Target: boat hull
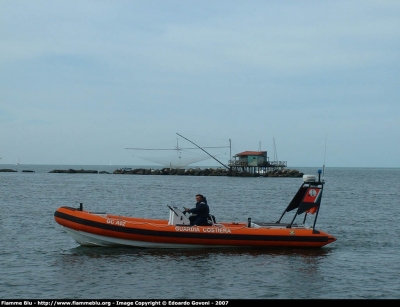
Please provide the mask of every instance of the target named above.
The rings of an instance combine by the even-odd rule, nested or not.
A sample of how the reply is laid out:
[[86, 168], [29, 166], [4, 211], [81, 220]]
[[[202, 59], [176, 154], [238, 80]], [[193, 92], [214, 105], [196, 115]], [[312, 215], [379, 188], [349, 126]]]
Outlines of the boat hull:
[[120, 216], [103, 213], [95, 213], [69, 207], [60, 207], [54, 214], [55, 221], [77, 242], [82, 245], [95, 246], [127, 246], [147, 248], [210, 248], [233, 247], [295, 247], [320, 248], [337, 240], [325, 232], [295, 225], [288, 229], [285, 224], [271, 224], [264, 226], [248, 227], [247, 223], [222, 222], [211, 226], [202, 226], [176, 225], [170, 224], [168, 220], [149, 219]]

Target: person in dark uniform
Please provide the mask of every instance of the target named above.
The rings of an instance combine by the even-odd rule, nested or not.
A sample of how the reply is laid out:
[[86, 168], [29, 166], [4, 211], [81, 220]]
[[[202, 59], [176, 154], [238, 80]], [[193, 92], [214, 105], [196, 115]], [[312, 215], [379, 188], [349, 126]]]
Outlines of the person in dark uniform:
[[188, 212], [192, 214], [189, 218], [190, 222], [190, 225], [205, 226], [209, 225], [208, 220], [209, 212], [209, 207], [207, 203], [206, 197], [205, 197], [201, 194], [197, 194], [196, 197], [196, 204], [195, 208], [189, 209], [190, 208], [185, 208], [185, 212]]

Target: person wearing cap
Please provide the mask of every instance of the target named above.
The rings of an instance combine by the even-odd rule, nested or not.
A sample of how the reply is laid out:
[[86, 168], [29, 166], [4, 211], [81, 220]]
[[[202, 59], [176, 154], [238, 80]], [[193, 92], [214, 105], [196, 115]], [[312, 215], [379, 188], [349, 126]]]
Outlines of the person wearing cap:
[[209, 207], [207, 203], [206, 197], [205, 197], [201, 194], [197, 194], [196, 197], [196, 205], [193, 209], [185, 208], [185, 212], [188, 212], [192, 214], [189, 218], [190, 222], [190, 225], [195, 226], [207, 226], [209, 225], [208, 221], [209, 211], [210, 213]]

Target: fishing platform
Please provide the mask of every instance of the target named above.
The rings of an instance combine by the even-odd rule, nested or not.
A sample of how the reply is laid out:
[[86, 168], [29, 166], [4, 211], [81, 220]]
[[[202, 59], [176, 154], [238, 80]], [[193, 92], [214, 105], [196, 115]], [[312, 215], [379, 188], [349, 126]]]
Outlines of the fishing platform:
[[233, 156], [233, 160], [229, 160], [228, 165], [231, 168], [232, 172], [239, 173], [249, 173], [262, 175], [271, 172], [278, 170], [284, 170], [287, 166], [287, 161], [270, 161], [267, 155], [267, 151], [244, 151]]

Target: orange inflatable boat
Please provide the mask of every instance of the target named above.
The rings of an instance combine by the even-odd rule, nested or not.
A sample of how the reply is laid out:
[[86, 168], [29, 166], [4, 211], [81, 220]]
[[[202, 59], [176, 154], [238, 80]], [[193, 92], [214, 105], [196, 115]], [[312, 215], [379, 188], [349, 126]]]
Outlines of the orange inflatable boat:
[[[250, 247], [265, 248], [272, 247], [319, 248], [336, 241], [336, 237], [315, 228], [321, 202], [324, 183], [320, 178], [321, 170], [318, 176], [304, 175], [302, 184], [298, 191], [284, 211], [278, 221], [269, 223], [253, 223], [250, 218], [242, 222], [217, 222], [211, 214], [208, 226], [190, 226], [190, 222], [184, 211], [175, 207], [167, 206], [169, 211], [169, 218], [164, 220], [135, 217], [120, 216], [111, 214], [86, 211], [81, 204], [79, 208], [65, 207], [58, 208], [54, 214], [55, 221], [77, 242], [82, 245], [97, 246], [127, 246], [149, 248], [211, 248], [234, 247]], [[282, 217], [289, 212], [295, 213], [290, 223], [281, 223]], [[312, 216], [311, 225], [307, 227], [304, 225], [308, 216]], [[294, 222], [301, 215], [301, 223]]]

